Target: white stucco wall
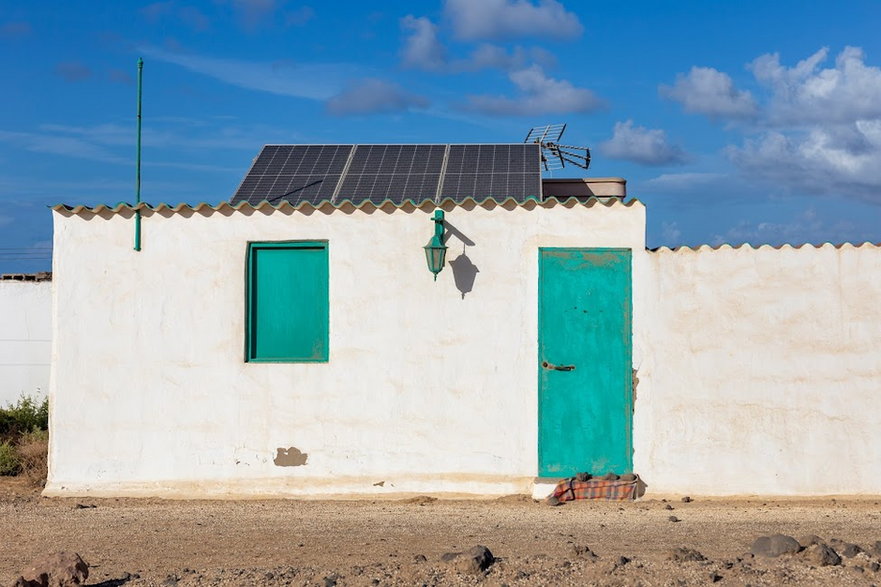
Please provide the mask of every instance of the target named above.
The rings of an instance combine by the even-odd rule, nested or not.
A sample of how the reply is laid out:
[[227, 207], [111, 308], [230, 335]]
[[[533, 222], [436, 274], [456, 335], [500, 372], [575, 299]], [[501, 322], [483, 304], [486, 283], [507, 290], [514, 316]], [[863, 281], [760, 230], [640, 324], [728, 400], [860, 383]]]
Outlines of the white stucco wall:
[[0, 408], [15, 402], [23, 395], [42, 399], [48, 394], [51, 347], [51, 281], [26, 281], [0, 280]]
[[[257, 210], [144, 213], [142, 252], [131, 251], [133, 220], [127, 215], [55, 214], [53, 380], [51, 390], [50, 474], [46, 494], [283, 495], [431, 492], [494, 494], [529, 491], [536, 470], [537, 382], [537, 264], [539, 246], [633, 248], [635, 274], [645, 273], [644, 207], [640, 204], [551, 205], [450, 207], [446, 222], [475, 243], [467, 247], [455, 236], [449, 240], [448, 261], [465, 252], [478, 269], [472, 291], [461, 296], [449, 264], [434, 282], [426, 267], [422, 247], [433, 233], [429, 210]], [[328, 239], [330, 264], [330, 361], [326, 364], [264, 364], [243, 362], [246, 242]], [[304, 466], [280, 467], [272, 463], [277, 449], [291, 446], [309, 455]], [[641, 285], [634, 281], [634, 329], [639, 329]]]
[[634, 423], [635, 465], [653, 492], [719, 495], [734, 494], [797, 495], [840, 494], [881, 494], [881, 271], [881, 249], [875, 245], [824, 247], [740, 248], [662, 250], [649, 254], [643, 301], [644, 319], [637, 343], [642, 346]]

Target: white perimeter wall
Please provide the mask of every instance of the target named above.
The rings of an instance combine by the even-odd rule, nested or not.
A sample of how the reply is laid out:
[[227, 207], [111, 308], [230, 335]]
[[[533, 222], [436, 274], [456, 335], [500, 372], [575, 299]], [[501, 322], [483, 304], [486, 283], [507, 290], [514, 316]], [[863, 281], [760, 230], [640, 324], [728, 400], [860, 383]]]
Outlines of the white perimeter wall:
[[23, 394], [39, 400], [48, 394], [51, 348], [51, 281], [30, 282], [6, 280], [0, 280], [0, 407], [16, 402]]
[[[201, 212], [147, 216], [143, 221], [143, 251], [132, 252], [133, 219], [120, 216], [56, 215], [53, 267], [55, 283], [49, 494], [276, 495], [425, 492], [527, 493], [537, 470], [537, 261], [539, 246], [633, 248], [635, 272], [645, 273], [644, 207], [615, 205], [448, 209], [447, 222], [475, 243], [467, 247], [456, 237], [449, 239], [449, 261], [465, 252], [478, 269], [472, 291], [461, 296], [448, 265], [434, 283], [421, 250], [433, 233], [430, 210], [312, 211]], [[243, 363], [246, 242], [255, 240], [328, 239], [330, 264], [330, 361], [326, 364]], [[305, 465], [281, 467], [272, 463], [278, 449], [293, 447], [309, 455]], [[639, 322], [639, 283], [634, 283], [637, 329]]]
[[881, 270], [881, 247], [825, 247], [741, 248], [662, 250], [649, 254], [642, 345], [634, 425], [637, 467], [651, 493], [808, 495], [817, 494], [881, 494]]

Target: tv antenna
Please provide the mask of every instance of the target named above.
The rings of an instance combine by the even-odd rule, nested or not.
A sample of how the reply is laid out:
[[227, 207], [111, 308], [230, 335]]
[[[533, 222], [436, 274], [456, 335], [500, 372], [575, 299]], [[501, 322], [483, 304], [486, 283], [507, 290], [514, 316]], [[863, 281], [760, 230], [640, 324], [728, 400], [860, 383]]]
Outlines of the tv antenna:
[[541, 162], [545, 171], [561, 169], [568, 163], [588, 170], [591, 158], [589, 148], [576, 146], [564, 145], [558, 143], [566, 128], [567, 124], [553, 124], [531, 128], [523, 143], [535, 143], [541, 146]]

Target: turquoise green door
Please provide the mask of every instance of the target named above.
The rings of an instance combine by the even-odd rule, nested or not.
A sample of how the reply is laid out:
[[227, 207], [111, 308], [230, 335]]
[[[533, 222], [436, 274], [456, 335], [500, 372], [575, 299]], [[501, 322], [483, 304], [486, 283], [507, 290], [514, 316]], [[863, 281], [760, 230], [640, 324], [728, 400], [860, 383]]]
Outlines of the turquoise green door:
[[539, 476], [564, 477], [585, 471], [594, 474], [632, 472], [631, 427], [632, 402], [631, 253], [630, 249], [596, 249], [542, 248], [539, 252], [539, 314], [538, 318], [539, 428], [538, 432]]
[[248, 254], [248, 320], [246, 350], [246, 360], [250, 362], [323, 362], [328, 360], [328, 330], [329, 312], [328, 289], [328, 254], [326, 242], [300, 241], [277, 243], [250, 243]]

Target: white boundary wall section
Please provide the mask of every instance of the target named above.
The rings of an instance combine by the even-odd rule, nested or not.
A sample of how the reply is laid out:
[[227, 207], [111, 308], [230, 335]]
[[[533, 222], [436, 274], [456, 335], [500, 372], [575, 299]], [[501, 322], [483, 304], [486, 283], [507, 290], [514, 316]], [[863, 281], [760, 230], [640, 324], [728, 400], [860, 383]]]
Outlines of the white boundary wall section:
[[647, 255], [651, 274], [646, 291], [646, 316], [641, 333], [642, 363], [635, 361], [639, 375], [634, 423], [636, 467], [648, 484], [648, 492], [719, 495], [736, 494], [796, 495], [843, 494], [881, 494], [881, 263], [881, 248], [869, 244], [794, 248], [741, 248], [660, 250]]
[[[462, 297], [449, 264], [434, 283], [421, 250], [432, 234], [431, 209], [334, 210], [210, 209], [144, 212], [142, 252], [132, 252], [132, 212], [67, 215], [56, 211], [53, 265], [55, 284], [50, 466], [46, 495], [76, 494], [194, 496], [442, 493], [500, 494], [530, 491], [537, 468], [537, 276], [539, 247], [620, 247], [633, 249], [634, 275], [645, 274], [644, 209], [641, 203], [584, 206], [573, 201], [567, 204], [479, 205], [447, 208], [446, 223], [475, 243], [469, 247], [453, 235], [447, 259], [454, 262], [464, 251], [478, 270], [471, 291]], [[244, 363], [246, 245], [248, 241], [329, 240], [330, 286], [330, 362], [323, 364]], [[302, 466], [278, 466], [273, 462], [279, 448], [296, 448], [309, 456]], [[639, 324], [639, 283], [634, 281], [634, 329]]]
[[23, 395], [41, 399], [48, 395], [51, 351], [51, 299], [52, 281], [32, 281], [0, 280], [0, 408], [15, 402]]

